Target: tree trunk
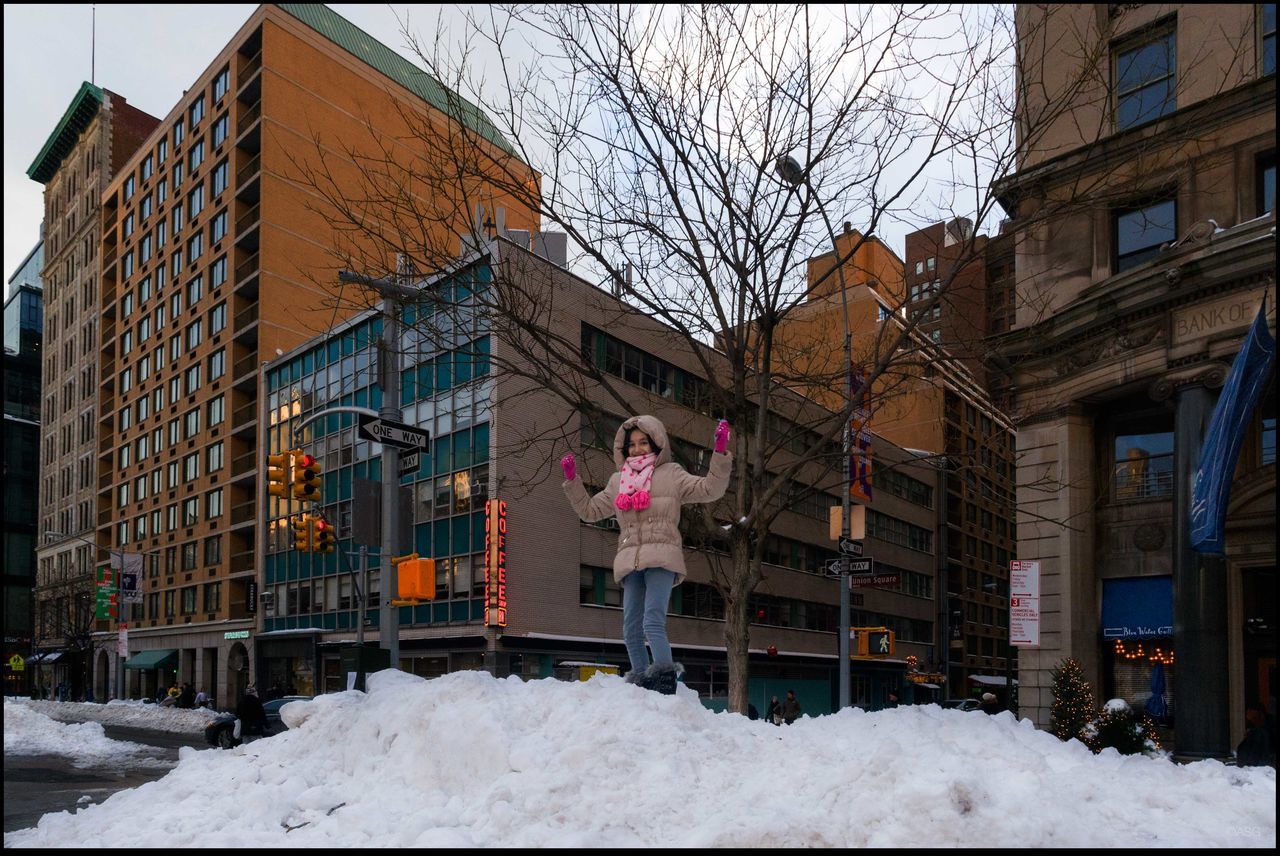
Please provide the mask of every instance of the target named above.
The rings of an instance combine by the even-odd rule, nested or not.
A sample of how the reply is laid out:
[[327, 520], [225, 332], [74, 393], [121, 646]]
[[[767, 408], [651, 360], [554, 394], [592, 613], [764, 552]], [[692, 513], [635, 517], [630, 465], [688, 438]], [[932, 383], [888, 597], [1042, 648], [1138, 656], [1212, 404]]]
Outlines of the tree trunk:
[[728, 710], [745, 714], [747, 710], [749, 673], [748, 654], [750, 632], [748, 616], [749, 595], [751, 590], [750, 577], [750, 557], [749, 545], [745, 538], [735, 538], [730, 546], [732, 565], [728, 589], [724, 592], [725, 604], [725, 626], [724, 633], [729, 680]]

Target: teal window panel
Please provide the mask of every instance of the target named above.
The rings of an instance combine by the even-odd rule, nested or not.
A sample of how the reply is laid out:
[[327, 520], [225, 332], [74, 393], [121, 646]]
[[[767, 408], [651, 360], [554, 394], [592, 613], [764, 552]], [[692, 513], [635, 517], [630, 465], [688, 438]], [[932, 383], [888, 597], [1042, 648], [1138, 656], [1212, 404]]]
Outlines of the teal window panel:
[[345, 611], [337, 614], [337, 629], [342, 630], [350, 629], [352, 625], [351, 613]]
[[285, 624], [284, 629], [297, 629], [298, 625], [298, 619], [294, 617], [289, 617], [285, 619]]
[[353, 397], [352, 393], [347, 393], [339, 398], [339, 404], [345, 406], [349, 406], [353, 404]]
[[413, 617], [414, 607], [398, 607], [398, 622], [400, 626], [406, 626], [413, 623]]
[[425, 624], [430, 623], [431, 617], [431, 604], [419, 606], [414, 608], [415, 619], [414, 623], [421, 624]]
[[322, 480], [322, 495], [328, 497], [336, 497], [338, 494], [338, 472], [323, 473]]
[[483, 511], [471, 514], [471, 532], [472, 536], [471, 543], [471, 552], [482, 552], [484, 549], [485, 535], [485, 516]]
[[315, 365], [318, 370], [327, 366], [327, 350], [325, 345], [320, 345], [312, 352], [314, 353]]
[[363, 323], [354, 328], [354, 346], [357, 351], [367, 348], [369, 344], [369, 324]]
[[301, 369], [299, 361], [296, 359], [290, 362], [289, 367], [290, 378], [291, 382], [295, 382], [301, 379]]
[[485, 602], [482, 598], [469, 601], [471, 607], [470, 612], [470, 618], [473, 620], [482, 620], [485, 616]]
[[401, 372], [401, 405], [405, 406], [410, 404], [417, 400], [417, 383], [416, 385], [417, 372], [414, 368], [406, 371]]
[[314, 370], [314, 357], [313, 352], [309, 351], [304, 353], [302, 359], [302, 373], [310, 375]]
[[596, 568], [593, 572], [593, 602], [597, 605], [603, 605], [605, 596], [605, 582], [604, 571]]
[[431, 453], [422, 453], [420, 456], [420, 463], [419, 468], [415, 475], [415, 479], [419, 479], [429, 477], [432, 472]]
[[377, 628], [380, 624], [380, 610], [376, 609], [366, 611], [366, 623], [368, 627]]
[[337, 497], [339, 501], [343, 501], [351, 499], [353, 494], [352, 475], [352, 468], [343, 468], [339, 470], [339, 485], [337, 493]]
[[472, 456], [471, 451], [472, 433], [468, 428], [453, 434], [453, 468], [457, 470], [470, 468]]
[[478, 283], [487, 283], [492, 281], [492, 272], [489, 266], [486, 264], [477, 267], [473, 269], [473, 279]]
[[471, 380], [472, 376], [472, 357], [468, 350], [461, 350], [454, 353], [454, 377], [455, 383], [461, 385]]
[[455, 546], [457, 551], [461, 553], [466, 549], [466, 545], [471, 543], [470, 535], [471, 523], [470, 515], [460, 515], [452, 519], [452, 536], [451, 543]]
[[[322, 554], [322, 572], [327, 575], [333, 574], [339, 571], [339, 555], [336, 549], [334, 553]], [[343, 550], [349, 550], [349, 546], [345, 544], [341, 546]]]
[[323, 625], [326, 629], [333, 630], [337, 629], [337, 613], [324, 613], [322, 617]]
[[345, 429], [353, 427], [354, 423], [354, 414], [348, 413], [340, 413], [338, 415], [340, 419], [340, 425], [341, 429]]
[[342, 355], [349, 356], [353, 354], [355, 350], [355, 341], [353, 331], [347, 331], [341, 338]]
[[405, 327], [409, 327], [413, 325], [417, 318], [417, 307], [414, 303], [403, 306], [401, 317], [402, 321]]
[[430, 556], [434, 558], [441, 558], [450, 556], [451, 554], [449, 547], [449, 530], [450, 532], [449, 520], [441, 520], [433, 521], [433, 540], [432, 549]]
[[448, 621], [449, 609], [448, 603], [433, 603], [433, 623], [444, 623]]
[[441, 475], [452, 472], [452, 458], [451, 454], [452, 444], [452, 435], [445, 435], [436, 439], [433, 443], [433, 455], [435, 459], [435, 475]]
[[341, 348], [339, 340], [333, 339], [327, 343], [327, 363], [335, 363], [339, 358], [341, 354]]
[[368, 478], [369, 461], [362, 461], [353, 465], [353, 476], [355, 479]]
[[474, 426], [472, 439], [473, 455], [475, 464], [481, 464], [489, 461], [490, 427], [489, 422]]
[[381, 337], [383, 329], [383, 320], [381, 317], [377, 317], [372, 320], [370, 327], [371, 340], [376, 340]]
[[376, 481], [380, 481], [381, 477], [381, 464], [382, 460], [381, 456], [372, 459], [368, 462], [369, 468], [369, 479]]
[[354, 399], [355, 406], [362, 407], [368, 407], [369, 399], [369, 388], [361, 388], [355, 392]]
[[435, 391], [447, 391], [452, 385], [452, 366], [449, 353], [441, 355], [435, 359], [436, 372], [435, 375]]
[[670, 612], [676, 615], [681, 615], [683, 611], [682, 608], [682, 595], [684, 588], [683, 586], [678, 586], [673, 589]]
[[457, 622], [464, 622], [468, 620], [469, 612], [469, 601], [451, 601], [450, 608], [450, 621]]
[[464, 278], [458, 280], [456, 286], [455, 298], [456, 302], [461, 303], [465, 301], [473, 292], [473, 284], [471, 280]]
[[432, 557], [431, 546], [431, 523], [423, 523], [414, 526], [414, 551], [418, 553], [421, 557]]
[[487, 376], [490, 372], [490, 338], [486, 336], [475, 342], [474, 359], [474, 377], [480, 377]]
[[428, 398], [433, 394], [434, 388], [434, 360], [428, 360], [417, 366], [417, 387], [419, 396], [423, 399]]
[[381, 388], [376, 383], [370, 387], [370, 403], [369, 405], [371, 409], [379, 410], [382, 406], [383, 397]]

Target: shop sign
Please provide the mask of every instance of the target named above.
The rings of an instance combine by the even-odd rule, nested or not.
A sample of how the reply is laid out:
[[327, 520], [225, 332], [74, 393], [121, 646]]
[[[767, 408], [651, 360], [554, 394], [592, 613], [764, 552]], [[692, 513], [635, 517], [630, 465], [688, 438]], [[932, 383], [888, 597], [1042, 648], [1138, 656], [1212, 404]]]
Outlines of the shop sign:
[[224, 632], [224, 640], [243, 639], [249, 638], [249, 631], [245, 630], [240, 631], [232, 631]]
[[507, 514], [505, 501], [492, 499], [486, 501], [486, 583], [485, 592], [486, 614], [486, 625], [503, 627], [507, 625], [506, 573], [505, 558], [505, 538], [507, 530]]

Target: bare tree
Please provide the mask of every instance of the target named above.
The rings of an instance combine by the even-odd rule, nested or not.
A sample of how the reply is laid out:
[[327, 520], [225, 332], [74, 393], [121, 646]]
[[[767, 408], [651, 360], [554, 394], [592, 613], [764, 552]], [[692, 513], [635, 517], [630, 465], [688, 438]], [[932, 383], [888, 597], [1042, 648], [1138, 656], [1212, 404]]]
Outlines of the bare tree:
[[[1035, 33], [1020, 32], [1006, 7], [939, 9], [703, 6], [647, 9], [559, 5], [494, 9], [473, 17], [459, 40], [438, 26], [430, 42], [404, 35], [441, 88], [442, 105], [455, 122], [418, 120], [414, 140], [387, 140], [334, 153], [357, 166], [365, 192], [354, 198], [323, 158], [296, 159], [297, 180], [316, 189], [326, 214], [349, 238], [336, 252], [347, 266], [373, 274], [389, 273], [396, 254], [411, 259], [419, 272], [442, 270], [456, 260], [459, 213], [475, 225], [462, 246], [479, 247], [496, 228], [503, 204], [538, 214], [540, 228], [567, 232], [582, 270], [619, 293], [622, 303], [600, 312], [603, 330], [639, 312], [664, 324], [672, 347], [699, 365], [707, 392], [694, 406], [734, 424], [737, 479], [731, 497], [697, 528], [728, 551], [715, 581], [724, 599], [731, 710], [746, 710], [749, 598], [761, 579], [765, 539], [778, 516], [805, 490], [825, 491], [840, 483], [838, 441], [854, 407], [840, 393], [847, 377], [843, 356], [832, 347], [844, 321], [836, 320], [805, 342], [787, 325], [816, 312], [836, 319], [848, 286], [868, 282], [851, 261], [895, 219], [925, 224], [959, 213], [981, 225], [997, 217], [997, 203], [1018, 220], [1020, 237], [1097, 198], [1098, 186], [1080, 184], [1024, 206], [1025, 189], [1005, 182], [1062, 122], [1083, 122], [1075, 106], [1081, 92], [1093, 91], [1110, 60], [1108, 43], [1080, 33], [1081, 71], [1033, 94], [1025, 68], [1045, 46]], [[483, 312], [504, 348], [492, 367], [564, 400], [565, 422], [545, 435], [548, 467], [557, 455], [550, 441], [575, 435], [578, 413], [590, 420], [602, 390], [626, 410], [626, 385], [584, 355], [578, 337], [556, 332], [548, 305], [522, 286], [522, 273], [498, 265], [494, 285], [464, 310]], [[854, 344], [854, 360], [881, 399], [917, 383], [933, 364], [950, 358], [915, 329], [922, 314], [906, 315], [907, 293], [876, 287], [886, 320]], [[922, 310], [963, 298], [952, 292], [958, 276], [984, 249], [974, 230]], [[1050, 295], [1018, 289], [1033, 315], [1052, 310]], [[857, 224], [857, 234], [842, 242], [831, 224], [844, 218]], [[810, 259], [831, 251], [830, 262], [811, 280]], [[372, 305], [367, 294], [349, 294], [349, 305]], [[417, 329], [428, 342], [436, 331], [421, 322]], [[795, 391], [826, 401], [826, 411]], [[531, 45], [537, 61], [518, 61]]]

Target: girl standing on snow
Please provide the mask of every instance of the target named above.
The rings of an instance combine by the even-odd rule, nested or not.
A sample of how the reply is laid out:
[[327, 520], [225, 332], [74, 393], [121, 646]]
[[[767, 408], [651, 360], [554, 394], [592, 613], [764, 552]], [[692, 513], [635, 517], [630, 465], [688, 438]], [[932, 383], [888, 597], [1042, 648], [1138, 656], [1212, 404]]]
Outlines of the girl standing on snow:
[[[673, 460], [665, 428], [657, 418], [648, 415], [629, 418], [619, 427], [614, 444], [614, 459], [618, 468], [603, 491], [590, 498], [576, 474], [576, 462], [572, 452], [561, 459], [566, 494], [583, 522], [593, 522], [617, 515], [620, 532], [613, 577], [623, 588], [623, 634], [631, 665], [626, 681], [674, 695], [677, 676], [684, 668], [674, 662], [666, 630], [666, 616], [671, 590], [686, 577], [682, 541], [678, 527], [681, 504], [713, 502], [723, 496], [728, 485], [732, 457], [728, 454], [729, 424], [721, 420], [715, 432], [715, 451], [706, 477], [694, 477]], [[646, 638], [653, 656], [652, 665], [645, 647]]]

